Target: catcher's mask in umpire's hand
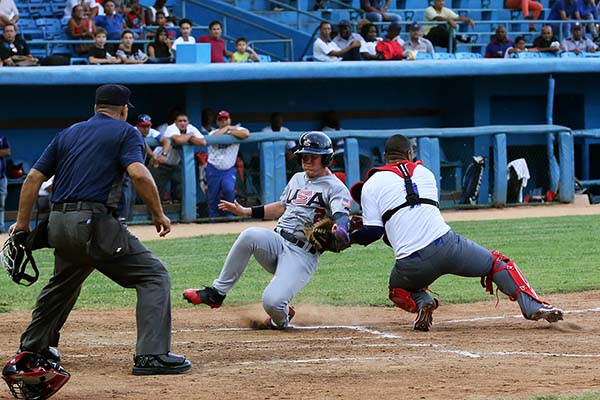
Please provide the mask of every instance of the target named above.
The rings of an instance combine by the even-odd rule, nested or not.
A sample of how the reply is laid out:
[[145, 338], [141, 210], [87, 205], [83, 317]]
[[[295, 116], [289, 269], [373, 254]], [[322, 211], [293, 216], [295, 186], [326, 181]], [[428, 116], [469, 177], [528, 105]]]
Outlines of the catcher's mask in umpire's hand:
[[294, 152], [299, 158], [303, 154], [308, 154], [323, 155], [323, 165], [328, 166], [332, 159], [333, 155], [333, 145], [331, 140], [327, 135], [322, 132], [316, 131], [310, 131], [302, 134], [298, 143], [298, 149]]
[[[11, 233], [5, 242], [0, 253], [0, 261], [13, 281], [24, 286], [29, 286], [36, 282], [39, 276], [39, 271], [34, 260], [31, 249], [25, 245], [29, 233], [22, 231]], [[35, 275], [30, 275], [25, 272], [28, 264], [30, 263]], [[27, 283], [21, 283], [22, 279]]]
[[14, 397], [18, 399], [48, 399], [58, 391], [70, 379], [70, 374], [57, 363], [38, 354], [24, 351], [16, 355], [7, 362], [2, 371], [2, 377], [5, 381]]

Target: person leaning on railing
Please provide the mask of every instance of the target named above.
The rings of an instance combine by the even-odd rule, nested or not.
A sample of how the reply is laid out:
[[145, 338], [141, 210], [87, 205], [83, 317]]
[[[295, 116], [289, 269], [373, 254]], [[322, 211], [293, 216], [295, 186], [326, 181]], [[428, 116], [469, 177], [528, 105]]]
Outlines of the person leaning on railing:
[[114, 64], [121, 63], [120, 59], [112, 55], [106, 47], [105, 48], [107, 39], [106, 30], [103, 28], [97, 27], [94, 36], [95, 42], [94, 46], [89, 49], [88, 54], [88, 60], [90, 64]]

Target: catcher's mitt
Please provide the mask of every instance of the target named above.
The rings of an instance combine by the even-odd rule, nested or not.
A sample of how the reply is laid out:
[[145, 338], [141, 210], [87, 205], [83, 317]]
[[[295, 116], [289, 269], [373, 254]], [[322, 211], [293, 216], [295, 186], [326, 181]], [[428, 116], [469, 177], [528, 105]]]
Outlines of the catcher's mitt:
[[[0, 263], [6, 270], [11, 279], [18, 284], [29, 286], [36, 282], [39, 276], [39, 271], [34, 260], [31, 249], [26, 243], [29, 233], [21, 231], [11, 233], [5, 242], [0, 253]], [[30, 275], [25, 272], [28, 264], [31, 264], [34, 274]], [[22, 280], [28, 283], [21, 283]]]
[[312, 227], [305, 227], [304, 230], [305, 235], [308, 241], [321, 253], [325, 251], [339, 252], [350, 246], [349, 236], [346, 232], [338, 231], [332, 233], [332, 228], [335, 223], [332, 218], [323, 218], [315, 223]]

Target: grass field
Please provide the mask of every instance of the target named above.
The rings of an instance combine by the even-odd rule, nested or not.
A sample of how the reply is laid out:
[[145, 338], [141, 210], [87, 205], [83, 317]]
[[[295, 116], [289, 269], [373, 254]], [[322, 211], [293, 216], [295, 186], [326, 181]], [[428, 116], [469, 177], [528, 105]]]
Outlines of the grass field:
[[[600, 216], [577, 216], [508, 220], [457, 222], [450, 224], [454, 230], [489, 248], [499, 249], [517, 262], [538, 294], [581, 291], [600, 288], [600, 276], [597, 272], [600, 253], [597, 239], [600, 235]], [[339, 305], [392, 306], [387, 297], [387, 285], [389, 273], [394, 261], [392, 250], [380, 241], [367, 247], [355, 246], [339, 254], [327, 253], [323, 255], [317, 273], [304, 290], [294, 299], [294, 303], [305, 303]], [[215, 235], [201, 237], [171, 240], [151, 241], [146, 244], [167, 264], [171, 274], [173, 303], [174, 307], [188, 306], [180, 298], [181, 291], [186, 288], [209, 285], [218, 274], [229, 249], [237, 235]], [[96, 271], [85, 283], [76, 308], [109, 308], [130, 307], [135, 304], [135, 291], [121, 288]], [[40, 280], [30, 288], [15, 285], [8, 278], [0, 280], [0, 312], [31, 310], [37, 295], [52, 272], [52, 255], [50, 251], [38, 251], [35, 256], [41, 269]], [[478, 301], [488, 298], [477, 279], [444, 276], [429, 288], [438, 295], [444, 303], [457, 303]], [[239, 283], [227, 298], [227, 304], [236, 305], [260, 302], [261, 292], [271, 277], [253, 260]]]

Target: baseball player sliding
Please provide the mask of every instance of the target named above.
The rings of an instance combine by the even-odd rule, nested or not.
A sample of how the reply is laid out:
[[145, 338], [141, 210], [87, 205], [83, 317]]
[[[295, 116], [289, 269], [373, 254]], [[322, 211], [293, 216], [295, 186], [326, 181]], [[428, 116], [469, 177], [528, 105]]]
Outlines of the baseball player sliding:
[[331, 235], [338, 251], [349, 246], [349, 211], [351, 204], [349, 191], [339, 179], [332, 174], [328, 167], [333, 153], [333, 147], [330, 139], [323, 132], [305, 132], [299, 139], [299, 147], [296, 153], [302, 166], [303, 172], [296, 173], [289, 181], [281, 196], [280, 201], [250, 208], [242, 206], [236, 202], [220, 201], [219, 208], [224, 211], [228, 211], [240, 216], [264, 219], [279, 219], [274, 231], [259, 227], [250, 228], [241, 233], [231, 249], [219, 276], [210, 287], [202, 289], [188, 289], [183, 292], [184, 299], [193, 304], [205, 304], [213, 308], [220, 307], [226, 296], [242, 275], [252, 254], [264, 269], [273, 274], [273, 278], [263, 293], [263, 306], [268, 315], [265, 323], [269, 328], [279, 330], [287, 328], [296, 311], [288, 304], [296, 294], [308, 283], [315, 271], [319, 260], [321, 248], [307, 240], [304, 227], [313, 225], [318, 221], [327, 217], [332, 217], [335, 223], [331, 228]]
[[366, 182], [359, 182], [351, 188], [352, 198], [361, 205], [363, 212], [363, 227], [351, 233], [351, 242], [366, 245], [376, 241], [385, 233], [384, 239], [394, 249], [396, 261], [389, 280], [389, 297], [396, 306], [417, 315], [414, 325], [414, 330], [427, 331], [432, 327], [432, 314], [439, 304], [425, 289], [444, 273], [468, 277], [480, 277], [482, 284], [488, 292], [493, 293], [493, 283], [512, 300], [517, 301], [525, 318], [529, 320], [544, 319], [549, 322], [556, 322], [563, 319], [563, 311], [539, 298], [515, 263], [503, 254], [494, 250], [490, 251], [452, 231], [443, 218], [437, 205], [438, 191], [434, 174], [418, 162], [413, 162], [413, 153], [410, 140], [403, 135], [394, 135], [386, 141], [384, 157], [387, 165], [368, 171]]

